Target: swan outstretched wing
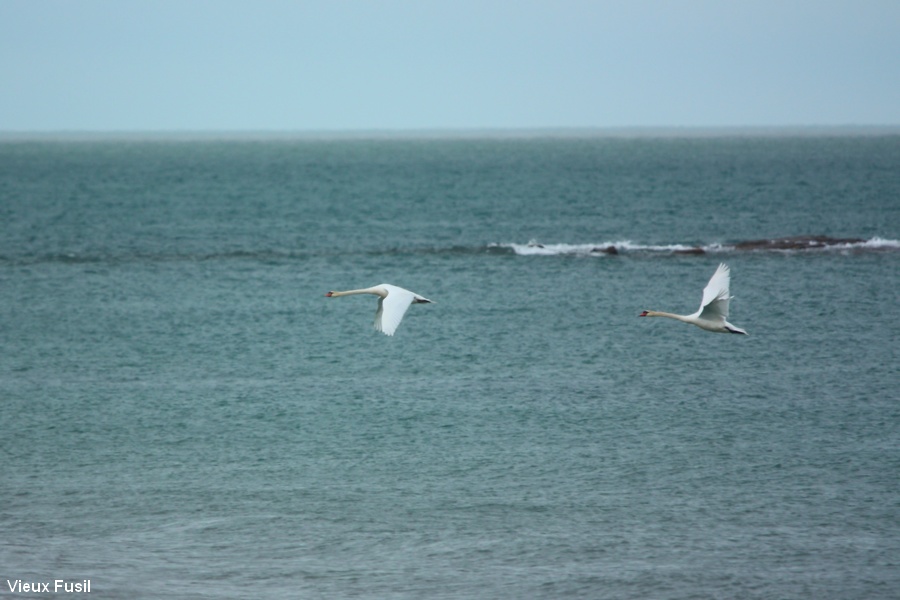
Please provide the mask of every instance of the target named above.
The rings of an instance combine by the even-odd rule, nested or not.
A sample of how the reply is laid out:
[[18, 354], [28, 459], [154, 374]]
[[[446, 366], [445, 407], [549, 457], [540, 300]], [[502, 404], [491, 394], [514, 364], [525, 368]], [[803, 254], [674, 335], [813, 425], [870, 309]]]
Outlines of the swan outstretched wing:
[[393, 336], [405, 313], [416, 298], [414, 293], [399, 287], [388, 285], [383, 285], [387, 293], [384, 297], [379, 297], [378, 307], [374, 323], [375, 329], [384, 333], [389, 336]]
[[713, 320], [724, 319], [728, 318], [729, 304], [731, 298], [729, 290], [730, 284], [730, 273], [729, 268], [725, 263], [721, 263], [705, 288], [698, 317], [705, 320]]

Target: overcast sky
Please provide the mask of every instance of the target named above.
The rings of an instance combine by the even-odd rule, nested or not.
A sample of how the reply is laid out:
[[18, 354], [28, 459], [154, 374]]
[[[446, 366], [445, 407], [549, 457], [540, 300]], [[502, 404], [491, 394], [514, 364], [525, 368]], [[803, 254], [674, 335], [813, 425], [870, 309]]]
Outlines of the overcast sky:
[[900, 0], [541, 0], [0, 0], [0, 131], [120, 130], [351, 130], [703, 126], [900, 125]]

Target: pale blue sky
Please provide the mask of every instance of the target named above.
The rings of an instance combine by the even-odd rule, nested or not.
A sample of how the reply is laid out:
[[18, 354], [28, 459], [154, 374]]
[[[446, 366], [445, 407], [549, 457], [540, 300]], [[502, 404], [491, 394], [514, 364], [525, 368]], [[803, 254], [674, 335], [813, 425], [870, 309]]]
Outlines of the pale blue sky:
[[706, 126], [900, 125], [900, 0], [633, 0], [607, 1], [549, 0], [318, 0], [0, 0], [0, 130], [27, 131], [90, 130], [312, 130]]

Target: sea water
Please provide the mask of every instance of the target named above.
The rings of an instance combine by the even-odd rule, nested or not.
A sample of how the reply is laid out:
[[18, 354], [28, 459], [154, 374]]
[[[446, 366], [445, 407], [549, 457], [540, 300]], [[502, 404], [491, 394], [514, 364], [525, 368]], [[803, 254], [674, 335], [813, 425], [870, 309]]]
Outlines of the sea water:
[[[7, 139], [0, 143], [0, 397], [4, 424], [0, 444], [0, 595], [14, 595], [15, 582], [50, 583], [86, 583], [97, 598], [900, 598], [900, 301], [900, 135], [673, 135], [381, 136]], [[638, 319], [644, 308], [686, 314], [698, 309], [703, 288], [721, 261], [731, 266], [731, 321], [750, 336], [713, 334], [669, 319]], [[398, 284], [435, 301], [411, 307], [393, 338], [374, 331], [375, 296], [325, 297], [325, 292], [381, 284]], [[827, 236], [796, 248], [764, 242], [795, 236]]]

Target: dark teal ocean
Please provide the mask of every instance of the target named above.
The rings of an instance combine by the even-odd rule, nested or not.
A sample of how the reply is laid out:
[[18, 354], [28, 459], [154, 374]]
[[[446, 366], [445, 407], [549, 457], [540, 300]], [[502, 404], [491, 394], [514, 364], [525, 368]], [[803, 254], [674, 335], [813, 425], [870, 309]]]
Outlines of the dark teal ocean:
[[[889, 599], [900, 593], [900, 135], [690, 135], [546, 135], [191, 137], [7, 137], [0, 141], [0, 596], [54, 597], [54, 581], [90, 582], [90, 598], [271, 599]], [[638, 319], [644, 308], [691, 314], [720, 261], [731, 266], [731, 321], [750, 336], [713, 334], [669, 319]], [[435, 301], [411, 307], [393, 338], [374, 331], [375, 297], [325, 298], [325, 292], [382, 284], [400, 285]], [[50, 585], [48, 593], [13, 592], [17, 582]]]

